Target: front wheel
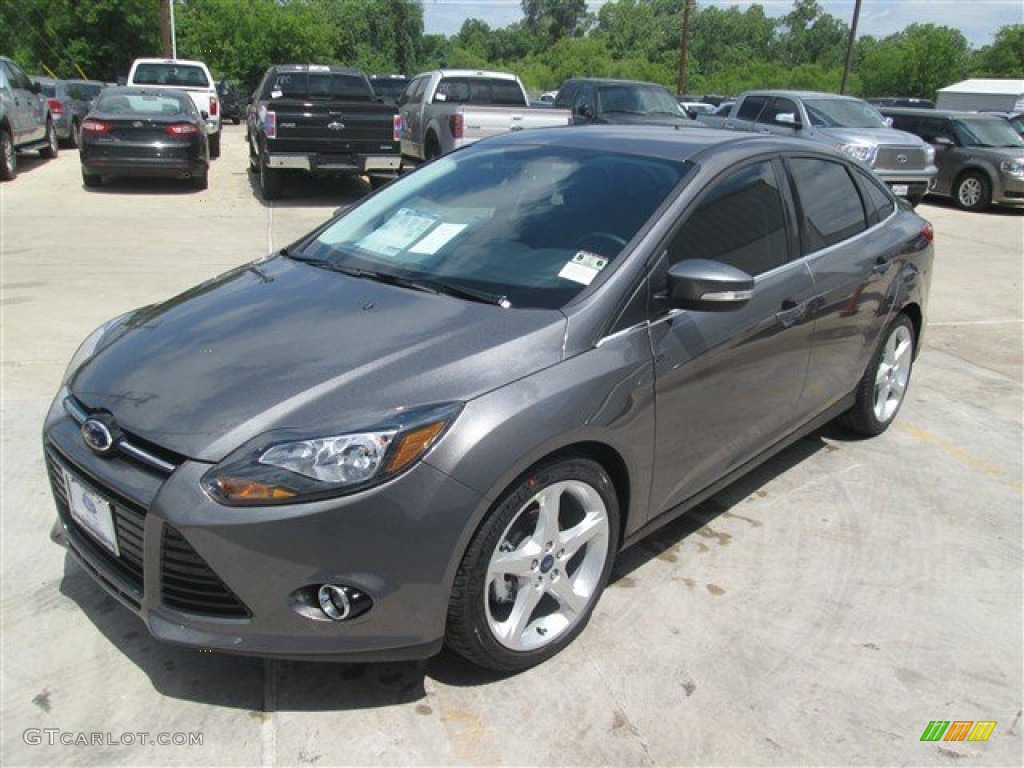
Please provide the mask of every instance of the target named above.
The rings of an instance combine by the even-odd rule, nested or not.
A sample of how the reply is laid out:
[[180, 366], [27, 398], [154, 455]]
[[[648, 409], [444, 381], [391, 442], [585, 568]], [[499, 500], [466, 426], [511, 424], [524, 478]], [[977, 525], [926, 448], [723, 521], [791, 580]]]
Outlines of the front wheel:
[[954, 193], [957, 204], [964, 210], [980, 212], [986, 210], [991, 203], [991, 185], [988, 179], [984, 174], [977, 171], [969, 171], [961, 176], [956, 183]]
[[12, 180], [16, 177], [17, 169], [17, 165], [16, 152], [10, 132], [5, 129], [0, 129], [0, 179], [5, 181]]
[[57, 157], [58, 153], [58, 138], [52, 121], [47, 121], [46, 132], [46, 144], [43, 148], [39, 150], [40, 157], [47, 159], [52, 159]]
[[619, 526], [618, 501], [610, 479], [600, 465], [580, 456], [549, 462], [526, 474], [502, 496], [473, 538], [458, 569], [449, 605], [446, 640], [450, 648], [477, 665], [499, 671], [517, 671], [539, 664], [565, 648], [584, 628], [607, 582], [618, 546]]
[[903, 402], [911, 375], [916, 341], [914, 327], [911, 321], [905, 314], [900, 314], [888, 328], [863, 377], [856, 390], [856, 400], [854, 406], [840, 417], [841, 424], [856, 433], [868, 436], [875, 436], [885, 431], [895, 418]]

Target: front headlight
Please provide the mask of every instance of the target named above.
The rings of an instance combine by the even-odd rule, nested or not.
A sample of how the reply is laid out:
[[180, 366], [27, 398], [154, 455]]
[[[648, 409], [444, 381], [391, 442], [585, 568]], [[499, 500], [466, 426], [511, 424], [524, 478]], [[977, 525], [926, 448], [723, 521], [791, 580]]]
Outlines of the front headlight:
[[424, 456], [454, 420], [461, 407], [455, 404], [444, 404], [402, 411], [369, 430], [344, 434], [291, 439], [280, 433], [267, 435], [244, 446], [208, 472], [201, 481], [203, 489], [217, 501], [229, 506], [266, 505], [311, 501], [351, 493], [375, 485], [398, 475]]
[[132, 313], [128, 312], [108, 321], [91, 332], [79, 346], [69, 363], [62, 378], [62, 386], [66, 386], [71, 378], [86, 360], [92, 356], [107, 333]]
[[1001, 162], [1000, 169], [1004, 174], [1015, 177], [1024, 178], [1024, 159], [1017, 159], [1013, 160], [1006, 160]]
[[877, 146], [857, 143], [839, 143], [837, 148], [849, 156], [870, 166], [874, 163], [877, 155]]

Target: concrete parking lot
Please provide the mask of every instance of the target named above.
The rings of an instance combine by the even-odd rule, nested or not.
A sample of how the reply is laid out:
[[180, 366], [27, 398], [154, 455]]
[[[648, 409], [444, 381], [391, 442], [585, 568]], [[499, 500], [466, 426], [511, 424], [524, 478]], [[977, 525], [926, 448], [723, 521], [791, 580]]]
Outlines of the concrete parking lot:
[[[482, 673], [449, 654], [419, 664], [334, 665], [236, 658], [157, 644], [133, 615], [110, 598], [47, 537], [55, 516], [39, 442], [43, 417], [77, 344], [99, 323], [136, 306], [159, 301], [240, 263], [281, 247], [369, 190], [360, 180], [294, 183], [273, 207], [262, 204], [246, 171], [244, 128], [229, 125], [206, 192], [171, 182], [121, 181], [88, 191], [82, 188], [77, 154], [65, 150], [55, 162], [22, 157], [18, 179], [0, 186], [0, 323], [2, 327], [2, 700], [0, 760], [4, 765], [780, 765], [1022, 765], [1022, 648], [1022, 271], [1024, 267], [1024, 210], [970, 214], [930, 201], [918, 209], [936, 225], [936, 257], [929, 325], [905, 406], [892, 430], [874, 440], [856, 440], [831, 428], [806, 438], [683, 519], [625, 552], [588, 629], [565, 653], [536, 669], [509, 678]], [[996, 721], [989, 740], [923, 742], [922, 733], [934, 721]]]

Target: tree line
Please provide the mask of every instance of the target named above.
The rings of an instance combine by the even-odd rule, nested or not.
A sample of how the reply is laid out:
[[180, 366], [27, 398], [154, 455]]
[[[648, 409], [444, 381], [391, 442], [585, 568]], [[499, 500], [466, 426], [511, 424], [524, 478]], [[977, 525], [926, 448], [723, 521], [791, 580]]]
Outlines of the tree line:
[[[554, 90], [569, 76], [604, 76], [643, 79], [675, 88], [680, 59], [681, 21], [686, 0], [612, 0], [589, 14], [585, 0], [522, 0], [523, 20], [498, 30], [480, 19], [468, 18], [454, 36], [424, 35], [423, 8], [413, 0], [176, 0], [174, 10], [178, 57], [204, 60], [216, 76], [252, 87], [269, 65], [276, 63], [338, 63], [374, 72], [411, 74], [438, 66], [503, 69], [518, 72], [531, 91]], [[787, 15], [771, 19], [761, 5], [722, 7], [695, 2], [691, 10], [688, 92], [695, 94], [734, 94], [749, 88], [792, 88], [839, 91], [850, 24], [826, 12], [817, 0], [795, 0]], [[0, 0], [0, 50], [30, 71], [111, 81], [126, 73], [134, 57], [161, 54], [159, 0]], [[1001, 27], [990, 44], [974, 50], [959, 30], [935, 24], [913, 24], [886, 37], [860, 36], [855, 43], [852, 74], [846, 91], [862, 96], [896, 95], [934, 98], [937, 89], [968, 77], [1024, 78], [1024, 23]]]

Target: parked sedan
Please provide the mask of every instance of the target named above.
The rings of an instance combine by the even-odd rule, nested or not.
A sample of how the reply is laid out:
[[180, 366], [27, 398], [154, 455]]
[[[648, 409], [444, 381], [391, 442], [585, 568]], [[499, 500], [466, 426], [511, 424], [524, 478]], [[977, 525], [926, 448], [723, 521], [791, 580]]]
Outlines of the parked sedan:
[[101, 92], [92, 110], [82, 124], [80, 147], [83, 183], [88, 187], [98, 187], [104, 176], [163, 177], [189, 179], [200, 189], [206, 189], [208, 181], [209, 149], [204, 119], [186, 92], [174, 89], [126, 87], [108, 87]]
[[78, 92], [68, 81], [35, 75], [33, 79], [39, 84], [42, 94], [47, 100], [58, 140], [66, 146], [73, 147], [77, 146], [80, 126], [89, 110], [88, 101], [81, 98]]
[[75, 354], [44, 425], [44, 449], [59, 517], [53, 533], [98, 583], [143, 620], [154, 637], [180, 645], [254, 655], [363, 660], [427, 657], [447, 645], [479, 665], [500, 670], [526, 669], [562, 650], [582, 631], [609, 578], [616, 554], [816, 427], [836, 418], [857, 433], [876, 436], [894, 422], [905, 396], [924, 326], [933, 259], [932, 228], [859, 163], [827, 147], [792, 138], [658, 127], [598, 126], [508, 133], [440, 158], [390, 185], [277, 254], [238, 268], [174, 298], [121, 316], [95, 331]]

